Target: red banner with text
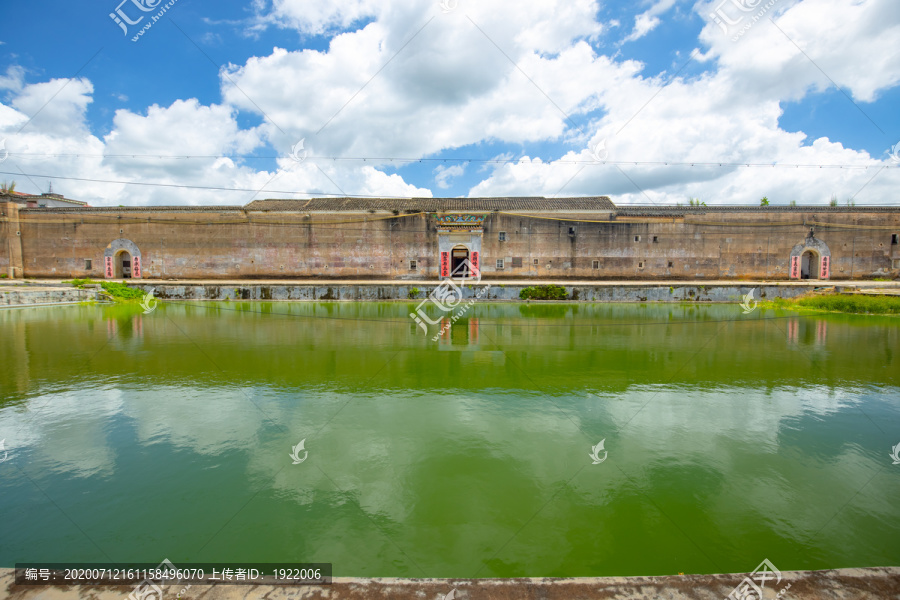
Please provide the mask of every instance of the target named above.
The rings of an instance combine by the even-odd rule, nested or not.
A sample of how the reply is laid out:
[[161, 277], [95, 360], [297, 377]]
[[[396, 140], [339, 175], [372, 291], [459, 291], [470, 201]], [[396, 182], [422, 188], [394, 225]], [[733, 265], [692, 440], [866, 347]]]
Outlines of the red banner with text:
[[800, 256], [791, 256], [790, 275], [790, 279], [800, 279]]

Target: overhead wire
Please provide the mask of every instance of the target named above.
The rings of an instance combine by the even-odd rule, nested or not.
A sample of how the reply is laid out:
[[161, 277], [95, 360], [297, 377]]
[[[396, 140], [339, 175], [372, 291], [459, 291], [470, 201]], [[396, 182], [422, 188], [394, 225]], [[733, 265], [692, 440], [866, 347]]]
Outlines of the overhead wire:
[[[726, 160], [674, 161], [567, 159], [562, 158], [557, 160], [547, 159], [543, 164], [638, 166], [675, 167], [744, 168], [799, 168], [840, 169], [900, 168], [900, 165], [835, 163], [765, 163], [741, 161], [737, 162]], [[286, 155], [191, 155], [133, 154], [37, 153], [9, 153], [9, 156], [24, 158], [79, 158], [184, 160], [195, 159], [216, 160], [220, 159], [255, 160], [274, 160], [291, 158]], [[514, 159], [463, 157], [382, 157], [307, 155], [303, 161], [313, 160], [352, 162], [449, 163], [504, 164], [517, 165], [524, 158], [541, 159], [539, 156]]]

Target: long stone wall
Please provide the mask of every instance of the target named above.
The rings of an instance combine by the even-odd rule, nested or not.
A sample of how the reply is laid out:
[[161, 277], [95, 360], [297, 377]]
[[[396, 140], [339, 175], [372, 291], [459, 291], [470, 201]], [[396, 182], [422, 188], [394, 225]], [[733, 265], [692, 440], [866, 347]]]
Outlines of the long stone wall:
[[[289, 278], [438, 280], [438, 233], [434, 214], [394, 214], [390, 211], [344, 212], [248, 211], [239, 207], [151, 208], [18, 209], [5, 203], [0, 232], [0, 272], [33, 278], [104, 277], [104, 252], [117, 239], [133, 243], [141, 252], [142, 277], [156, 279], [238, 279]], [[895, 276], [900, 270], [900, 246], [891, 237], [900, 233], [900, 209], [834, 208], [729, 209], [673, 207], [668, 209], [622, 209], [615, 214], [489, 213], [483, 224], [481, 272], [491, 279], [549, 280], [658, 279], [790, 279], [791, 253], [806, 243], [811, 229], [818, 249], [828, 247], [830, 279], [839, 280]]]

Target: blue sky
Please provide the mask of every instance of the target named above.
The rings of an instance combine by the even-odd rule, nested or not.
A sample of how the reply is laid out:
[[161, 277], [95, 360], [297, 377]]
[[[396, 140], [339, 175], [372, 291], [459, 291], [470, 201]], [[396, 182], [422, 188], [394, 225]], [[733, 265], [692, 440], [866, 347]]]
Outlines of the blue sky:
[[[858, 204], [895, 204], [900, 160], [890, 154], [900, 139], [900, 58], [892, 49], [900, 37], [900, 6], [887, 0], [807, 0], [611, 3], [591, 0], [499, 1], [286, 0], [253, 2], [177, 0], [134, 42], [133, 37], [168, 3], [160, 0], [99, 1], [85, 6], [53, 0], [37, 6], [5, 0], [0, 7], [4, 22], [18, 24], [0, 33], [0, 137], [9, 156], [0, 165], [3, 180], [15, 180], [20, 192], [57, 191], [95, 205], [244, 204], [252, 199], [320, 195], [398, 196], [544, 196], [609, 195], [618, 203], [667, 204], [698, 198], [710, 204], [757, 204], [763, 195], [775, 203], [827, 204], [832, 197]], [[133, 22], [126, 35], [109, 15], [117, 10]], [[711, 12], [737, 23], [726, 33], [710, 18]]]

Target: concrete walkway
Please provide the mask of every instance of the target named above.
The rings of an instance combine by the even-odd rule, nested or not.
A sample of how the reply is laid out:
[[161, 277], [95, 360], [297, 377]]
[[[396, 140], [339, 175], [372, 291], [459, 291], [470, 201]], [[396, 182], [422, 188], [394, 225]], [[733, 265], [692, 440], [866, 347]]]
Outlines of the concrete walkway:
[[[320, 600], [444, 600], [454, 590], [453, 600], [723, 600], [744, 580], [745, 574], [653, 577], [541, 579], [363, 579], [335, 578], [333, 585], [288, 587], [242, 585], [192, 586], [180, 597], [185, 600], [285, 600], [289, 599]], [[764, 598], [771, 600], [782, 590], [784, 600], [900, 600], [900, 568], [880, 568], [785, 572], [780, 583], [769, 582], [764, 591]], [[53, 587], [15, 586], [12, 569], [1, 569], [0, 574], [0, 596], [14, 600], [123, 600], [134, 590], [134, 586], [96, 587], [79, 586]], [[160, 600], [174, 600], [184, 587], [168, 586]]]

